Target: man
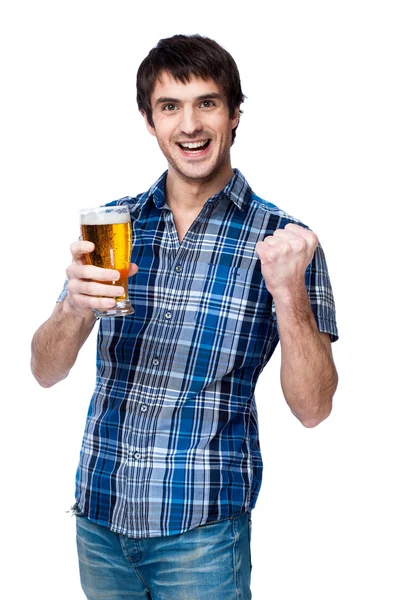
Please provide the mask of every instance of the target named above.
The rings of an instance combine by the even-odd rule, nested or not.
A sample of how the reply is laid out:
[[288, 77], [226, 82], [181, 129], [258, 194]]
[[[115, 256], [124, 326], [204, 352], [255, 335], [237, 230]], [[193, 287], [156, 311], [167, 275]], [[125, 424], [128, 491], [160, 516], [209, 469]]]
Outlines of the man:
[[[284, 396], [293, 414], [308, 428], [316, 425], [330, 414], [337, 378], [330, 345], [337, 337], [333, 299], [324, 256], [315, 234], [282, 211], [255, 195], [240, 172], [231, 168], [230, 154], [244, 98], [236, 65], [231, 56], [214, 41], [198, 36], [176, 36], [160, 41], [141, 64], [137, 78], [137, 102], [150, 133], [156, 137], [169, 168], [145, 194], [116, 201], [129, 206], [134, 230], [129, 296], [136, 313], [126, 317], [100, 319], [98, 337], [97, 382], [89, 409], [77, 477], [76, 502], [78, 550], [82, 585], [88, 599], [107, 598], [219, 600], [250, 599], [250, 517], [260, 489], [262, 469], [254, 394], [256, 381], [280, 340], [282, 353], [281, 379]], [[93, 309], [112, 307], [121, 288], [109, 285], [119, 273], [87, 265], [84, 257], [94, 249], [93, 243], [78, 241], [71, 245], [73, 261], [67, 270], [68, 282], [50, 319], [34, 334], [31, 370], [41, 385], [47, 388], [67, 376], [94, 325]]]

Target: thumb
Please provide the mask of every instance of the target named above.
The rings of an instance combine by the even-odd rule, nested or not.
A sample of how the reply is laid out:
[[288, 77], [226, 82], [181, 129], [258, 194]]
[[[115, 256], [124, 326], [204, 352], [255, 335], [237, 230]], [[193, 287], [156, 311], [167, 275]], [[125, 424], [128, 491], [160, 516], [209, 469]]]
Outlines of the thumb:
[[135, 263], [131, 263], [130, 265], [128, 277], [130, 277], [134, 275], [138, 272], [138, 267]]

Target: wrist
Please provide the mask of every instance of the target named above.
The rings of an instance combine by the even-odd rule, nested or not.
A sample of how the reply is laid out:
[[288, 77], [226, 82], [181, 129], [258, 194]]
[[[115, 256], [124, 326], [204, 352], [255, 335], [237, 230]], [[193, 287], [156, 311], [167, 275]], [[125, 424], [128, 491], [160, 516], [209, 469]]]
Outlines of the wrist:
[[304, 284], [300, 287], [292, 288], [285, 291], [281, 290], [280, 293], [273, 296], [275, 311], [279, 330], [281, 334], [285, 331], [290, 332], [290, 336], [299, 327], [303, 330], [305, 325], [315, 331], [317, 330], [317, 326], [305, 285]]
[[276, 289], [270, 292], [273, 298], [274, 303], [276, 308], [280, 307], [287, 308], [292, 307], [296, 307], [303, 304], [309, 305], [309, 300], [307, 291], [303, 280], [301, 283], [289, 285], [282, 287]]

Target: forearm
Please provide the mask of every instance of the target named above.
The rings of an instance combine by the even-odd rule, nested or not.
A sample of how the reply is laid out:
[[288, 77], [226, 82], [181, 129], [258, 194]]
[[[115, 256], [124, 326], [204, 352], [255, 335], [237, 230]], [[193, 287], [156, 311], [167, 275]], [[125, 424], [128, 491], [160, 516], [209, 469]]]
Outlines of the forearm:
[[319, 331], [311, 309], [305, 286], [292, 293], [276, 299], [275, 304], [281, 347], [281, 385], [286, 400], [294, 415], [307, 427], [313, 427], [323, 420], [330, 414], [332, 406], [332, 399], [337, 386], [337, 374], [331, 352], [329, 339], [326, 334], [327, 344], [325, 344]]
[[50, 387], [65, 378], [74, 364], [80, 349], [89, 335], [95, 323], [95, 318], [91, 309], [83, 311], [79, 315], [70, 309], [67, 300], [57, 304], [51, 316], [37, 331], [32, 340], [32, 346], [31, 369], [34, 376], [42, 387]]

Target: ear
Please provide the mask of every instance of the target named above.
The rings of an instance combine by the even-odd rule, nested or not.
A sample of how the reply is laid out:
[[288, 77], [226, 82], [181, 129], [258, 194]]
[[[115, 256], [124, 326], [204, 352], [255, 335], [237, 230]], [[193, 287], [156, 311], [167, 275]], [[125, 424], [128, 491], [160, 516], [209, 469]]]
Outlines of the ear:
[[234, 115], [231, 120], [231, 128], [233, 129], [237, 126], [239, 122], [240, 112], [240, 107], [237, 107], [235, 110]]
[[147, 118], [145, 111], [141, 111], [142, 116], [143, 116], [145, 121], [146, 127], [148, 131], [151, 135], [156, 136], [155, 128], [151, 125], [150, 124]]

